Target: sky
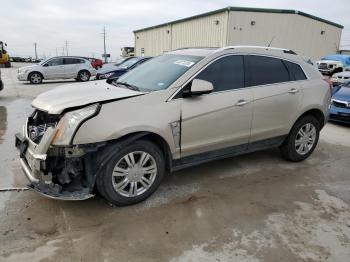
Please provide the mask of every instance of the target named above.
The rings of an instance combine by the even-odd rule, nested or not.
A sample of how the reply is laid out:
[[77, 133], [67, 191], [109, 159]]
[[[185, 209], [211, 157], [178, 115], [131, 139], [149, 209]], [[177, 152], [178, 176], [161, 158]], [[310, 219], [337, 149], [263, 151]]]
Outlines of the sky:
[[134, 46], [133, 30], [155, 25], [230, 6], [289, 9], [293, 9], [305, 12], [340, 24], [344, 26], [340, 48], [350, 49], [350, 0], [235, 0], [122, 0], [1, 0], [1, 15], [0, 40], [7, 43], [10, 55], [15, 56], [34, 57], [34, 43], [37, 43], [38, 57], [61, 55], [65, 52], [66, 40], [68, 44], [68, 54], [85, 56], [100, 57], [103, 52], [103, 39], [102, 35], [103, 27], [106, 27], [107, 36], [106, 40], [107, 52], [111, 54], [113, 60], [120, 56], [120, 48], [124, 46]]

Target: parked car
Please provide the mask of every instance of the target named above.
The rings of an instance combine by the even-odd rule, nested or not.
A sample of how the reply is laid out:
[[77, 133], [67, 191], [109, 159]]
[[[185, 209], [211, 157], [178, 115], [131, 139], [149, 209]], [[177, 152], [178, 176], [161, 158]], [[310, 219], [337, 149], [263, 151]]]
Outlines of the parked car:
[[172, 171], [209, 161], [278, 146], [283, 157], [294, 162], [302, 161], [310, 156], [318, 143], [319, 133], [326, 122], [331, 101], [330, 86], [316, 69], [290, 50], [274, 48], [233, 46], [222, 48], [182, 49], [166, 53], [141, 65], [110, 84], [106, 80], [58, 88], [38, 96], [32, 103], [35, 111], [27, 120], [22, 133], [16, 135], [16, 145], [20, 152], [20, 162], [33, 190], [52, 198], [75, 200], [87, 199], [93, 196], [95, 187], [105, 199], [116, 205], [125, 205], [137, 203], [149, 197], [159, 186], [166, 170]]
[[103, 67], [103, 61], [100, 59], [94, 58], [90, 58], [84, 57], [84, 58], [89, 60], [91, 63], [92, 67], [96, 69], [97, 70]]
[[89, 60], [80, 57], [68, 56], [62, 56], [60, 57], [55, 57], [47, 59], [43, 61], [38, 64], [19, 68], [17, 76], [18, 80], [23, 81], [29, 81], [33, 84], [40, 84], [43, 80], [64, 79], [75, 79], [83, 82], [89, 80], [91, 76], [96, 76], [96, 70], [92, 66]]
[[333, 76], [332, 75], [336, 73], [344, 71], [347, 66], [350, 66], [350, 56], [346, 55], [335, 54], [333, 55], [329, 55], [316, 62], [317, 65], [319, 70], [322, 74], [329, 75]]
[[330, 112], [330, 121], [345, 123], [350, 124], [350, 81], [347, 82], [342, 84], [338, 87], [334, 87], [337, 89], [333, 95], [332, 98], [332, 102]]
[[134, 57], [130, 59], [129, 59], [118, 66], [109, 66], [101, 69], [97, 71], [96, 78], [97, 80], [111, 78], [115, 79], [120, 77], [120, 76], [133, 69], [150, 59], [152, 57]]
[[0, 72], [0, 91], [3, 90], [4, 86], [1, 76], [1, 70]]
[[350, 71], [346, 71], [338, 73], [334, 74], [331, 78], [331, 80], [335, 85], [338, 84], [342, 84], [350, 81]]

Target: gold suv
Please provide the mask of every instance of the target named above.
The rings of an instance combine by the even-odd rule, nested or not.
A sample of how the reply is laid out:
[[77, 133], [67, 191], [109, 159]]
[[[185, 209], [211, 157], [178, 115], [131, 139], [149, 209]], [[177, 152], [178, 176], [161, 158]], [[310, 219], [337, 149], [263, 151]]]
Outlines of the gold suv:
[[21, 134], [16, 134], [16, 145], [20, 152], [20, 159], [24, 172], [30, 181], [30, 188], [48, 197], [70, 200], [85, 199], [91, 197], [98, 191], [105, 199], [117, 205], [126, 205], [139, 202], [150, 196], [160, 184], [165, 172], [176, 170], [213, 160], [273, 147], [279, 147], [283, 157], [293, 162], [305, 160], [314, 150], [318, 141], [320, 129], [324, 126], [327, 119], [331, 96], [330, 87], [315, 67], [290, 50], [265, 47], [234, 46], [222, 48], [182, 49], [166, 53], [145, 63], [114, 81], [98, 81], [67, 85], [40, 95], [33, 101], [34, 113], [28, 118]]

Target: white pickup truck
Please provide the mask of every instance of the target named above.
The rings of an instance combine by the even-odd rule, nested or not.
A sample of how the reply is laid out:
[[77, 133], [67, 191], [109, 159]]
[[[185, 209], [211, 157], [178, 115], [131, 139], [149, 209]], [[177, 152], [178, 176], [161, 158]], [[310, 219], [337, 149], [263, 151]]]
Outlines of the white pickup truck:
[[324, 56], [321, 60], [317, 61], [316, 61], [319, 71], [323, 74], [332, 76], [333, 74], [345, 71], [345, 68], [350, 65], [350, 56], [348, 55], [335, 54], [331, 55]]

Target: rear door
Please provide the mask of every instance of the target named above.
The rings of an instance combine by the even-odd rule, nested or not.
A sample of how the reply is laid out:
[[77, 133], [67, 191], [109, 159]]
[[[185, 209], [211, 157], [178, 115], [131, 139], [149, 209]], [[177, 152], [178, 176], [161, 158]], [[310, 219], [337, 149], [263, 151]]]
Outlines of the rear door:
[[[235, 146], [237, 150], [244, 150], [247, 146], [250, 136], [250, 129], [252, 117], [252, 95], [251, 90], [244, 88], [244, 74], [243, 57], [239, 55], [230, 55], [218, 59], [199, 73], [195, 78], [208, 81], [212, 83], [214, 88], [213, 92], [209, 94], [196, 97], [190, 97], [182, 98], [181, 147], [181, 157], [218, 150]], [[189, 89], [189, 86], [184, 87]]]
[[82, 59], [76, 58], [64, 58], [65, 68], [65, 78], [76, 78], [78, 74], [78, 72], [82, 64], [86, 62]]
[[57, 57], [59, 58], [53, 58], [43, 65], [44, 78], [47, 79], [53, 79], [64, 78], [65, 74], [64, 63], [63, 58]]
[[302, 102], [302, 94], [299, 82], [295, 80], [293, 75], [289, 71], [287, 62], [277, 58], [264, 56], [253, 55], [249, 55], [245, 57], [247, 85], [253, 90], [254, 101], [253, 118], [252, 122], [251, 137], [251, 142], [264, 141], [264, 140], [288, 134], [293, 121], [295, 120]]

